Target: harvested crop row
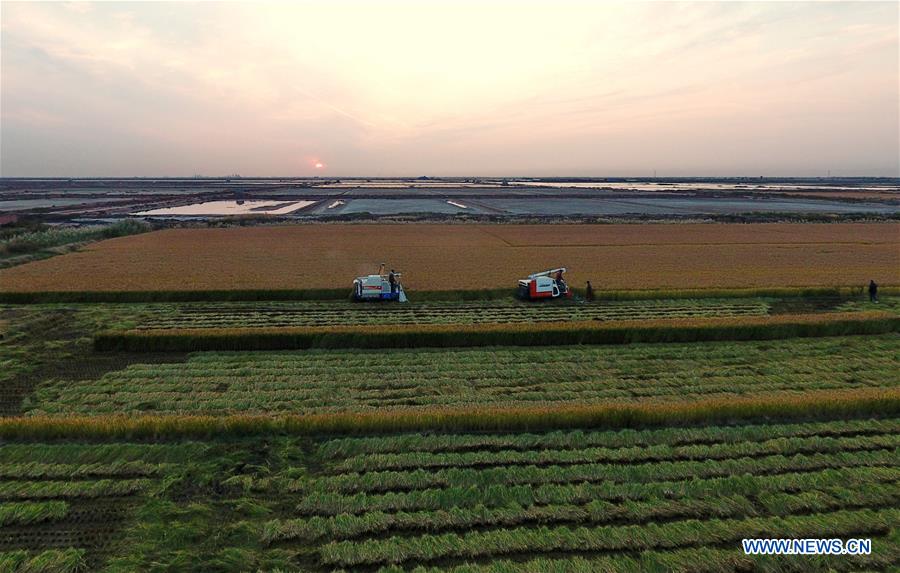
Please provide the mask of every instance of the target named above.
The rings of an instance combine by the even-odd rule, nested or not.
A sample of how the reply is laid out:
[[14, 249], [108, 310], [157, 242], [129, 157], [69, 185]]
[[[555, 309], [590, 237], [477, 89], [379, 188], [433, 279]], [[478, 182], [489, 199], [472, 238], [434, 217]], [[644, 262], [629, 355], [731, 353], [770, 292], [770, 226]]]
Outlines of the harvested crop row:
[[[485, 562], [440, 567], [417, 567], [414, 573], [508, 573], [512, 571], [519, 573], [544, 573], [548, 571], [572, 573], [589, 573], [597, 571], [608, 573], [639, 573], [647, 571], [665, 571], [669, 573], [718, 573], [736, 571], [770, 571], [774, 573], [787, 573], [804, 569], [836, 572], [888, 570], [900, 559], [900, 544], [895, 536], [874, 536], [873, 544], [879, 549], [868, 555], [813, 556], [786, 558], [782, 556], [749, 556], [741, 549], [719, 549], [707, 547], [642, 551], [639, 555], [619, 554], [585, 557], [571, 556], [560, 558], [541, 557], [526, 559], [496, 559]], [[408, 570], [400, 566], [385, 566], [378, 569], [378, 573], [404, 573]]]
[[123, 461], [116, 461], [111, 463], [69, 464], [52, 464], [33, 462], [10, 464], [0, 463], [0, 479], [79, 479], [97, 477], [116, 477], [123, 476], [130, 477], [159, 475], [166, 467], [158, 464], [150, 464], [140, 461], [127, 462]]
[[[128, 412], [183, 413], [286, 412], [325, 413], [446, 408], [495, 405], [504, 408], [528, 406], [544, 407], [565, 402], [579, 404], [639, 403], [657, 398], [682, 401], [788, 392], [895, 387], [900, 336], [799, 339], [775, 342], [736, 342], [548, 348], [510, 348], [483, 350], [319, 351], [304, 353], [202, 353], [191, 356], [186, 363], [136, 365], [108, 373], [98, 380], [50, 381], [41, 386], [29, 400], [31, 414], [113, 413]], [[369, 372], [391, 372], [389, 378], [367, 376]]]
[[462, 453], [439, 453], [371, 454], [347, 459], [329, 468], [329, 472], [338, 473], [414, 469], [509, 466], [516, 465], [569, 465], [587, 463], [641, 463], [647, 461], [701, 460], [726, 459], [781, 454], [842, 452], [900, 448], [900, 435], [889, 434], [843, 438], [828, 438], [816, 436], [803, 438], [776, 438], [761, 442], [741, 442], [725, 444], [682, 446], [659, 445], [647, 447], [621, 448], [590, 447], [586, 449], [470, 452]]
[[799, 516], [698, 521], [694, 520], [636, 526], [581, 528], [555, 527], [523, 528], [436, 536], [424, 535], [410, 538], [398, 537], [360, 542], [336, 542], [322, 546], [319, 551], [322, 561], [330, 565], [349, 566], [365, 564], [395, 564], [414, 560], [419, 563], [445, 558], [470, 558], [526, 552], [627, 550], [690, 546], [700, 543], [715, 544], [747, 538], [770, 537], [799, 538], [820, 536], [828, 538], [853, 536], [864, 533], [887, 533], [900, 517], [900, 511], [892, 509], [874, 511], [867, 509]]
[[890, 313], [860, 312], [801, 315], [636, 321], [578, 322], [535, 324], [408, 325], [284, 328], [182, 329], [107, 331], [95, 336], [95, 349], [102, 351], [164, 352], [186, 352], [202, 350], [267, 350], [321, 348], [399, 348], [504, 345], [527, 346], [595, 344], [623, 344], [643, 342], [685, 342], [735, 340], [766, 340], [796, 337], [835, 336], [858, 334], [881, 334], [900, 330], [900, 318]]
[[80, 548], [69, 548], [67, 549], [53, 549], [37, 552], [22, 550], [0, 552], [0, 571], [31, 573], [45, 572], [60, 573], [77, 573], [86, 569], [85, 550]]
[[[325, 462], [324, 474], [291, 478], [304, 472], [290, 466], [254, 485], [267, 495], [298, 496], [297, 518], [271, 520], [262, 529], [262, 540], [277, 547], [319, 545], [316, 551], [323, 564], [346, 567], [424, 564], [439, 561], [444, 568], [472, 558], [487, 566], [505, 553], [515, 554], [517, 561], [547, 553], [584, 553], [583, 543], [594, 543], [585, 536], [571, 546], [556, 543], [570, 535], [589, 530], [607, 542], [625, 531], [645, 542], [657, 527], [669, 527], [675, 535], [679, 524], [698, 524], [702, 527], [764, 520], [768, 532], [782, 534], [780, 518], [822, 516], [822, 527], [832, 527], [844, 513], [894, 507], [900, 502], [900, 473], [893, 461], [900, 453], [891, 427], [895, 419], [812, 424], [651, 430], [636, 432], [574, 432], [524, 436], [519, 448], [503, 449], [497, 444], [516, 440], [516, 435], [494, 436], [453, 435], [346, 438], [324, 442], [317, 450]], [[550, 545], [508, 546], [505, 540], [549, 531], [559, 534]], [[719, 543], [704, 536], [658, 546], [668, 550]], [[589, 547], [618, 558], [633, 545]], [[889, 532], [883, 527], [862, 536]], [[680, 454], [690, 456], [693, 461], [681, 461]]]
[[464, 530], [485, 527], [503, 527], [573, 523], [583, 525], [612, 523], [633, 524], [672, 519], [699, 519], [753, 517], [763, 515], [789, 515], [795, 512], [811, 513], [862, 507], [893, 507], [900, 499], [900, 484], [872, 484], [864, 491], [854, 491], [843, 487], [825, 488], [796, 494], [763, 492], [753, 498], [737, 495], [719, 495], [702, 498], [671, 499], [650, 497], [644, 501], [619, 503], [595, 500], [582, 505], [570, 504], [555, 505], [459, 508], [447, 510], [412, 512], [368, 512], [360, 516], [319, 517], [269, 522], [263, 532], [263, 540], [270, 543], [277, 540], [298, 539], [309, 542], [321, 539], [340, 540], [388, 533], [426, 531], [431, 533], [452, 530]]
[[512, 466], [484, 469], [455, 469], [368, 472], [364, 474], [352, 473], [317, 478], [311, 481], [296, 481], [286, 486], [292, 491], [342, 493], [404, 491], [451, 487], [486, 486], [500, 483], [509, 485], [524, 484], [532, 485], [606, 481], [639, 483], [683, 479], [690, 477], [719, 477], [743, 473], [782, 472], [842, 467], [853, 465], [890, 466], [900, 453], [900, 449], [882, 449], [880, 450], [827, 454], [773, 455], [755, 458], [740, 457], [703, 461], [670, 461], [628, 465], [595, 463], [561, 466]]
[[[32, 439], [52, 432], [31, 432], [32, 442], [0, 445], [15, 460], [26, 445], [44, 453], [41, 458], [84, 458], [83, 465], [99, 463], [86, 457], [86, 450], [94, 447], [100, 460], [117, 446], [135, 457], [143, 443], [101, 442], [125, 431], [157, 441], [147, 453], [160, 459], [159, 447], [177, 448], [173, 458], [193, 451], [195, 456], [165, 470], [161, 480], [127, 480], [146, 484], [132, 493], [110, 488], [103, 492], [86, 490], [89, 481], [0, 481], [0, 498], [9, 495], [0, 508], [43, 502], [68, 504], [68, 513], [11, 530], [5, 549], [28, 549], [28, 557], [52, 545], [85, 548], [83, 570], [192, 569], [190, 562], [227, 570], [286, 570], [389, 565], [374, 548], [398, 547], [404, 556], [406, 542], [438, 549], [446, 535], [477, 534], [492, 548], [473, 558], [486, 567], [503, 555], [516, 561], [553, 557], [563, 566], [566, 557], [600, 558], [598, 551], [570, 551], [568, 546], [550, 547], [569, 533], [616, 541], [618, 534], [640, 536], [661, 554], [711, 546], [750, 522], [776, 534], [793, 535], [798, 524], [783, 520], [819, 518], [819, 530], [830, 535], [851, 532], [849, 514], [869, 524], [851, 533], [874, 538], [879, 555], [883, 549], [880, 512], [863, 520], [864, 511], [896, 507], [900, 500], [900, 470], [895, 466], [899, 450], [850, 451], [868, 440], [895, 439], [896, 417], [835, 421], [833, 429], [823, 422], [772, 425], [771, 440], [743, 441], [741, 431], [752, 438], [763, 426], [692, 427], [687, 435], [670, 428], [647, 434], [596, 432], [577, 443], [574, 431], [562, 438], [566, 452], [613, 451], [614, 445], [636, 439], [660, 442], [650, 447], [680, 448], [682, 439], [719, 440], [696, 447], [729, 447], [739, 456], [755, 444], [822, 447], [830, 452], [810, 455], [748, 457], [700, 462], [655, 461], [630, 465], [592, 463], [541, 468], [510, 466], [461, 475], [462, 484], [419, 489], [406, 487], [395, 472], [370, 472], [357, 478], [367, 492], [335, 491], [323, 484], [351, 477], [323, 475], [321, 437], [273, 435], [272, 431], [321, 433], [322, 426], [299, 428], [310, 420], [281, 421], [266, 415], [267, 428], [252, 427], [249, 419], [188, 420], [145, 420], [134, 416], [118, 420], [61, 418], [53, 431], [65, 440], [56, 443], [36, 442]], [[470, 557], [443, 550], [398, 561], [409, 568], [419, 565], [457, 566]], [[525, 550], [505, 545], [504, 535], [542, 535], [542, 525], [552, 532], [548, 544]], [[208, 436], [202, 443], [163, 439], [192, 425], [192, 433]], [[612, 546], [598, 550], [606, 558], [634, 558], [631, 550]], [[0, 419], [0, 436], [13, 424], [43, 424], [47, 419]], [[377, 473], [398, 490], [371, 491]], [[349, 541], [369, 552], [361, 561], [344, 548]], [[715, 535], [687, 540], [681, 527]], [[654, 537], [663, 526], [672, 543], [659, 546]], [[80, 432], [92, 432], [93, 443], [70, 441]], [[451, 440], [493, 436], [443, 436]], [[238, 436], [256, 431], [264, 434], [243, 439]], [[846, 409], [846, 396], [833, 402]], [[60, 470], [64, 462], [44, 461]], [[424, 475], [451, 475], [444, 470]], [[772, 416], [755, 408], [754, 415]], [[729, 425], [739, 419], [727, 414]], [[617, 465], [619, 477], [610, 476]]]
[[642, 303], [614, 302], [590, 304], [535, 305], [489, 302], [479, 305], [428, 304], [401, 306], [346, 305], [314, 303], [283, 303], [277, 306], [248, 303], [229, 305], [192, 305], [168, 306], [143, 312], [137, 329], [273, 327], [389, 324], [462, 324], [540, 322], [595, 320], [599, 321], [674, 318], [725, 317], [766, 315], [770, 306], [762, 300], [736, 301], [711, 300], [696, 300], [646, 301]]
[[131, 495], [146, 490], [151, 484], [150, 480], [140, 479], [117, 480], [101, 479], [94, 481], [18, 481], [0, 482], [0, 499], [23, 499], [74, 498], [93, 498]]
[[[121, 554], [123, 533], [142, 524], [134, 512], [174, 485], [187, 472], [203, 472], [208, 466], [203, 465], [204, 454], [215, 444], [191, 442], [154, 443], [74, 442], [68, 436], [63, 440], [53, 443], [31, 441], [15, 443], [5, 441], [0, 447], [0, 524], [3, 528], [2, 547], [6, 552], [0, 558], [0, 569], [5, 571], [3, 563], [10, 563], [15, 572], [97, 571], [103, 569], [112, 553]], [[64, 556], [77, 549], [78, 559], [68, 562]], [[127, 567], [118, 570], [146, 570]], [[148, 514], [136, 514], [143, 518]]]
[[599, 482], [507, 486], [499, 483], [485, 486], [458, 486], [394, 492], [345, 494], [313, 491], [303, 497], [295, 509], [300, 515], [317, 516], [361, 515], [370, 512], [389, 512], [448, 511], [455, 508], [465, 508], [576, 504], [586, 504], [598, 499], [609, 501], [637, 501], [655, 498], [666, 499], [704, 498], [719, 495], [754, 495], [775, 492], [806, 491], [824, 487], [849, 487], [865, 488], [874, 484], [898, 482], [900, 470], [889, 466], [848, 465], [822, 469], [804, 469], [798, 472], [773, 472], [768, 466], [758, 466], [760, 473], [721, 477], [690, 477], [679, 480], [633, 483]]
[[823, 437], [900, 433], [900, 420], [888, 419], [884, 420], [854, 420], [791, 424], [772, 424], [726, 427], [708, 426], [700, 428], [671, 428], [639, 431], [635, 430], [594, 432], [573, 431], [567, 432], [558, 431], [541, 434], [476, 435], [446, 434], [423, 435], [415, 434], [384, 437], [340, 438], [325, 441], [318, 446], [317, 453], [323, 459], [334, 460], [369, 454], [385, 454], [411, 452], [450, 452], [488, 450], [518, 450], [554, 449], [560, 450], [602, 446], [610, 448], [641, 447], [660, 445], [680, 446], [712, 443], [759, 442], [776, 438], [785, 438], [818, 436]]
[[149, 464], [185, 462], [197, 456], [208, 447], [201, 443], [167, 444], [139, 444], [135, 443], [87, 444], [76, 443], [54, 444], [36, 444], [6, 443], [0, 446], [0, 464], [119, 464], [136, 462]]
[[44, 502], [22, 502], [0, 503], [0, 526], [31, 524], [61, 519], [65, 517], [69, 509], [69, 504], [62, 501], [48, 501]]

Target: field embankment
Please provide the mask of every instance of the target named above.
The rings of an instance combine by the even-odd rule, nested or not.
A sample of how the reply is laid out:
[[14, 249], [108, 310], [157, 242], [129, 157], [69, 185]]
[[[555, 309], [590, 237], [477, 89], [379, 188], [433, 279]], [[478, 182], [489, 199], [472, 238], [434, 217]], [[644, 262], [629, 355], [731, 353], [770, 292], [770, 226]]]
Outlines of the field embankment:
[[[548, 225], [318, 225], [208, 229], [174, 229], [98, 242], [81, 251], [0, 271], [0, 293], [93, 292], [125, 293], [114, 300], [126, 300], [129, 292], [145, 301], [152, 293], [245, 292], [245, 298], [265, 298], [273, 293], [347, 293], [353, 277], [374, 272], [382, 261], [404, 272], [404, 283], [412, 298], [416, 292], [477, 291], [513, 291], [516, 280], [536, 271], [563, 265], [571, 269], [568, 282], [579, 289], [590, 279], [599, 292], [695, 289], [745, 289], [864, 286], [871, 278], [884, 285], [900, 285], [900, 226], [896, 223], [827, 224], [746, 224]], [[176, 299], [171, 293], [155, 300]]]

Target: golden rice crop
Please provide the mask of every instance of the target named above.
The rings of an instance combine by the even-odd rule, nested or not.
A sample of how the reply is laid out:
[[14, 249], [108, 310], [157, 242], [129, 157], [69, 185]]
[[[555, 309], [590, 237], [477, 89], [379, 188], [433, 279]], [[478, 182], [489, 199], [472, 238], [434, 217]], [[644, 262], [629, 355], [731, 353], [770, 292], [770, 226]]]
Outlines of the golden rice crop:
[[404, 272], [404, 283], [409, 292], [514, 288], [517, 280], [533, 272], [564, 265], [571, 269], [568, 277], [571, 285], [581, 287], [587, 279], [599, 290], [786, 287], [866, 285], [871, 278], [882, 284], [900, 284], [900, 225], [893, 223], [840, 224], [463, 225], [317, 225], [168, 230], [103, 241], [73, 253], [0, 271], [0, 292], [101, 291], [295, 290], [349, 288], [354, 277], [375, 272], [382, 261]]

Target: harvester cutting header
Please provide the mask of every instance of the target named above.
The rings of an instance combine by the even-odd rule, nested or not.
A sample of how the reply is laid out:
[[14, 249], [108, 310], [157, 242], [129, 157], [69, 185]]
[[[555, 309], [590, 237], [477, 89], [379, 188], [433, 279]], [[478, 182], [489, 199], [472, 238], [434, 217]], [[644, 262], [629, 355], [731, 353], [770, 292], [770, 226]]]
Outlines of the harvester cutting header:
[[525, 279], [519, 280], [517, 294], [521, 299], [528, 300], [544, 300], [562, 297], [571, 298], [572, 294], [563, 278], [563, 274], [568, 270], [564, 267], [539, 272], [530, 275]]
[[382, 263], [378, 274], [357, 277], [353, 282], [353, 299], [357, 301], [387, 301], [408, 302], [400, 280], [402, 274], [391, 269], [389, 273], [385, 273], [385, 263]]

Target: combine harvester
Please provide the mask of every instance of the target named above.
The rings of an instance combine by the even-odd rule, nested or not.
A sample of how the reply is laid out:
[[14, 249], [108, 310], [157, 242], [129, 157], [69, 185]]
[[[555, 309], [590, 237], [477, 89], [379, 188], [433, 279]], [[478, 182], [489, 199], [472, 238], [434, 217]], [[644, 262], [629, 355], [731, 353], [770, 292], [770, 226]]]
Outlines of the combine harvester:
[[[378, 274], [357, 277], [353, 282], [353, 300], [360, 302], [365, 301], [395, 301], [403, 303], [408, 301], [400, 281], [401, 273], [392, 271], [388, 274], [385, 273], [385, 264], [382, 263]], [[391, 277], [395, 278], [392, 289]]]
[[525, 279], [519, 280], [517, 295], [520, 299], [533, 301], [540, 300], [548, 300], [560, 298], [571, 298], [572, 294], [562, 276], [568, 269], [562, 267], [531, 274]]

